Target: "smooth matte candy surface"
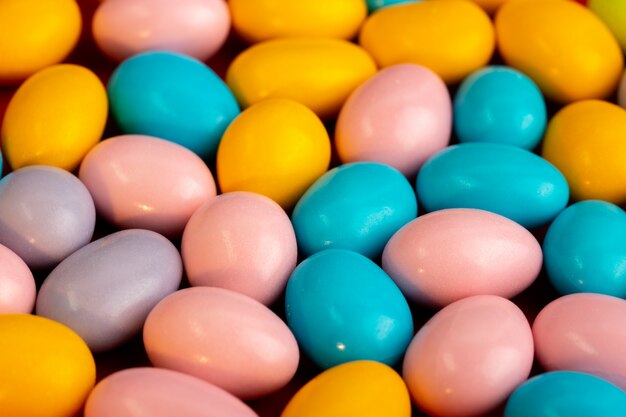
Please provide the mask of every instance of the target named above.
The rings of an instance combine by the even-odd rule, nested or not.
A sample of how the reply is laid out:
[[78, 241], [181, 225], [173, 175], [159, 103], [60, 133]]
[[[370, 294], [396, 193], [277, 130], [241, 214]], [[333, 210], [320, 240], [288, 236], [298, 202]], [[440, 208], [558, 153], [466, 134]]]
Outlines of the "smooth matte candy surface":
[[31, 313], [35, 302], [36, 292], [36, 288], [35, 281], [31, 272], [28, 267], [21, 258], [4, 245], [0, 245], [0, 314], [17, 313]]
[[590, 10], [599, 17], [609, 28], [619, 43], [623, 51], [626, 51], [626, 3], [621, 1], [609, 0], [588, 0], [587, 4]]

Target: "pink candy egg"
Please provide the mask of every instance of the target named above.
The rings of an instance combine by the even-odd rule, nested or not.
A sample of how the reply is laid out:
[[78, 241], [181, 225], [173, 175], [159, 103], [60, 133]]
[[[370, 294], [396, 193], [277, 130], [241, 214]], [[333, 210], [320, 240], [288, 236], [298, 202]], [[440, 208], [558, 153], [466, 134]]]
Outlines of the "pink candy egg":
[[385, 247], [382, 260], [383, 267], [407, 297], [419, 303], [431, 306], [444, 306], [452, 302], [471, 295], [491, 294], [509, 298], [519, 293], [530, 285], [539, 274], [542, 263], [542, 253], [540, 245], [531, 233], [515, 222], [497, 214], [477, 209], [448, 209], [433, 212], [419, 217], [406, 225], [393, 236]]
[[242, 399], [250, 399], [264, 396], [281, 388], [291, 380], [298, 366], [299, 354], [297, 342], [287, 326], [276, 314], [260, 303], [244, 295], [225, 289], [209, 287], [195, 287], [181, 290], [163, 299], [152, 311], [145, 322], [143, 338], [147, 354], [154, 366], [172, 369], [201, 378], [220, 387]]
[[626, 300], [606, 295], [587, 293], [578, 293], [560, 297], [544, 307], [534, 322], [533, 327], [537, 356], [541, 364], [548, 370], [568, 370], [589, 373], [610, 381], [626, 390], [626, 362], [625, 358], [626, 336]]
[[225, 1], [221, 0], [108, 0], [99, 6], [93, 18], [92, 29], [96, 43], [105, 54], [117, 61], [121, 61], [135, 54], [156, 49], [173, 51], [192, 56], [200, 60], [205, 60], [214, 54], [224, 43], [230, 29], [230, 15]]
[[162, 417], [182, 416], [187, 417], [257, 417], [259, 416], [240, 400], [220, 388], [194, 377], [170, 370], [154, 368], [132, 368], [114, 373], [98, 383], [89, 396], [85, 408], [85, 417], [137, 417], [141, 416]]
[[420, 329], [409, 346], [403, 365], [403, 376], [415, 403], [429, 415], [441, 417], [465, 417], [483, 415], [504, 402], [514, 389], [528, 377], [533, 363], [533, 339], [530, 326], [521, 310], [509, 300], [497, 296], [481, 295], [460, 300], [443, 308]]
[[297, 244], [294, 230], [289, 218], [282, 208], [270, 198], [250, 192], [234, 192], [221, 195], [207, 202], [193, 214], [184, 231], [182, 242], [182, 255], [188, 278], [192, 286], [211, 286], [225, 288], [245, 294], [266, 305], [272, 303], [284, 289], [287, 281], [297, 262]]
[[0, 314], [15, 313], [31, 313], [34, 305], [36, 294], [36, 288], [34, 279], [30, 270], [23, 260], [6, 246], [0, 245]]
[[84, 159], [80, 168], [79, 177], [86, 186], [93, 197], [97, 212], [109, 222], [121, 228], [139, 228], [151, 230], [172, 237], [180, 235], [193, 212], [202, 204], [216, 195], [216, 187], [212, 174], [204, 162], [193, 152], [172, 142], [152, 137], [139, 135], [122, 135], [101, 142], [90, 151]]
[[445, 147], [449, 142], [452, 124], [451, 100], [445, 84], [435, 73], [425, 67], [411, 64], [403, 64], [387, 68], [379, 72], [354, 91], [342, 108], [337, 122], [335, 139], [339, 157], [342, 162], [369, 161], [381, 162], [392, 166], [411, 178], [415, 174], [427, 158]]

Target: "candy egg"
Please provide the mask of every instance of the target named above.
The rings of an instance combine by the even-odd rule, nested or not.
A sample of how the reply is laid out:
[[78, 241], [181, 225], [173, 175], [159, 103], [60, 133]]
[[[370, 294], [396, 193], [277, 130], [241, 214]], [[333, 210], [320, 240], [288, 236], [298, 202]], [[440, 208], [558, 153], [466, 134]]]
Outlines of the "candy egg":
[[118, 346], [139, 333], [149, 312], [161, 299], [177, 290], [182, 276], [182, 263], [179, 253], [172, 243], [157, 233], [139, 229], [114, 233], [91, 243], [75, 252], [60, 263], [47, 277], [38, 293], [36, 311], [38, 315], [47, 317], [66, 325], [78, 333], [93, 351], [106, 351]]
[[234, 192], [221, 195], [200, 207], [193, 215], [186, 226], [182, 241], [182, 254], [188, 279], [192, 286], [208, 286], [225, 288], [245, 294], [264, 304], [268, 305], [275, 301], [284, 289], [287, 281], [297, 262], [297, 244], [293, 227], [288, 216], [279, 205], [269, 198], [258, 194], [246, 192]]
[[460, 81], [471, 72], [487, 64], [493, 52], [495, 45], [494, 29], [488, 15], [477, 5], [465, 0], [449, 0], [447, 1], [426, 1], [385, 8], [371, 15], [365, 22], [361, 30], [359, 42], [373, 57], [380, 67], [384, 67], [404, 63], [420, 64], [429, 68], [439, 75], [446, 83], [453, 84]]
[[230, 28], [230, 16], [226, 2], [221, 0], [109, 0], [100, 5], [95, 12], [92, 24], [92, 32], [97, 45], [107, 55], [117, 61], [121, 61], [133, 55], [150, 50], [170, 50], [191, 56], [204, 61], [218, 51], [225, 41]]
[[111, 223], [121, 228], [134, 228], [149, 229], [168, 236], [179, 236], [191, 216], [198, 207], [216, 195], [216, 187], [212, 174], [204, 162], [193, 152], [172, 142], [152, 137], [139, 135], [125, 135], [108, 139], [100, 143], [89, 152], [80, 167], [79, 177], [89, 190], [93, 198], [98, 214]]
[[266, 395], [279, 389], [289, 382], [295, 373], [299, 360], [299, 353], [296, 341], [286, 324], [275, 314], [262, 304], [249, 297], [226, 289], [210, 287], [194, 287], [178, 291], [162, 300], [151, 312], [146, 321], [143, 335], [145, 348], [151, 361], [155, 366], [180, 371], [203, 379], [220, 387], [242, 399], [251, 399]]
[[284, 208], [291, 208], [311, 184], [326, 171], [330, 162], [330, 140], [322, 122], [311, 110], [297, 102], [285, 99], [271, 99], [259, 103], [245, 110], [226, 130], [219, 147], [217, 157], [217, 167], [218, 181], [222, 192], [241, 191], [250, 191], [270, 197]]
[[546, 106], [541, 92], [531, 79], [514, 69], [502, 66], [489, 66], [473, 73], [463, 81], [455, 96], [454, 103], [454, 128], [460, 142], [484, 142], [508, 144], [531, 150], [539, 143], [543, 136], [547, 121]]
[[444, 147], [449, 143], [452, 121], [450, 96], [444, 83], [436, 74], [424, 67], [410, 64], [392, 66], [382, 70], [355, 90], [350, 96], [342, 108], [336, 126], [335, 140], [338, 156], [343, 162], [374, 161], [385, 163], [399, 170], [411, 178], [427, 158]]
[[515, 304], [503, 298], [490, 295], [467, 297], [445, 307], [432, 317], [418, 332], [407, 350], [403, 366], [403, 376], [416, 405], [428, 414], [443, 417], [465, 417], [483, 415], [504, 402], [514, 389], [528, 377], [533, 363], [533, 340], [530, 326], [523, 313]]
[[157, 51], [144, 53], [131, 57], [118, 66], [111, 76], [108, 86], [108, 91], [111, 107], [111, 112], [122, 131], [129, 134], [143, 134], [170, 140], [190, 149], [203, 158], [214, 156], [215, 151], [226, 128], [239, 113], [239, 108], [233, 95], [221, 79], [205, 64], [192, 58], [178, 53]]
[[563, 103], [568, 103], [584, 99], [601, 98], [608, 96], [613, 92], [619, 80], [623, 66], [622, 52], [618, 43], [610, 31], [601, 20], [586, 8], [572, 1], [556, 0], [545, 1], [508, 1], [500, 9], [495, 20], [499, 51], [507, 64], [522, 71], [533, 79], [549, 99]]
[[335, 116], [352, 91], [376, 72], [376, 65], [367, 52], [358, 46], [344, 40], [317, 38], [288, 38], [268, 41], [252, 46], [237, 56], [228, 69], [226, 76], [226, 82], [244, 108], [268, 98], [283, 98], [295, 100], [307, 106], [322, 118]]
[[597, 100], [583, 100], [564, 107], [550, 120], [543, 143], [542, 156], [560, 170], [568, 181], [572, 197], [576, 200], [599, 199], [618, 204], [626, 201], [626, 166], [624, 162], [626, 155], [626, 142], [623, 138], [626, 134], [626, 110], [608, 102]]
[[0, 314], [15, 313], [31, 313], [35, 302], [36, 290], [35, 282], [32, 274], [28, 267], [23, 260], [7, 247], [0, 245]]
[[9, 163], [14, 170], [29, 165], [52, 165], [71, 171], [77, 167], [84, 156], [101, 138], [107, 118], [107, 96], [103, 85], [97, 76], [87, 68], [69, 64], [51, 66], [38, 72], [26, 80], [15, 93], [8, 105], [2, 125], [2, 147]]
[[410, 417], [411, 409], [409, 394], [405, 385], [400, 377], [394, 370], [383, 364], [371, 361], [354, 361], [334, 367], [323, 372], [310, 381], [296, 393], [282, 413], [280, 417], [344, 417], [348, 415], [364, 417]]
[[338, 249], [329, 249], [309, 257], [296, 268], [288, 281], [285, 300], [287, 321], [301, 348], [320, 366], [325, 368], [356, 360], [374, 360], [393, 365], [400, 360], [413, 334], [413, 324], [410, 309], [401, 292], [387, 274], [371, 260], [355, 252]]
[[371, 258], [379, 256], [388, 240], [397, 230], [417, 216], [417, 204], [415, 195], [410, 184], [400, 172], [386, 165], [368, 162], [343, 165], [331, 170], [318, 179], [305, 193], [294, 208], [292, 219], [300, 250], [306, 257], [323, 249], [336, 248], [352, 250]]
[[62, 169], [48, 166], [30, 166], [14, 171], [0, 180], [0, 244], [5, 245], [19, 256], [32, 269], [50, 268], [90, 241], [95, 227], [95, 207], [88, 190], [75, 176]]
[[576, 417], [599, 416], [610, 416], [619, 417], [626, 409], [626, 393], [616, 386], [604, 380], [585, 373], [566, 371], [556, 371], [539, 375], [525, 382], [516, 389], [507, 402], [503, 417], [550, 417], [561, 416]]
[[616, 384], [622, 389], [626, 389], [626, 364], [623, 359], [626, 342], [626, 330], [623, 325], [626, 315], [626, 301], [609, 295], [586, 293], [565, 295], [553, 301], [542, 309], [533, 325], [533, 331], [537, 357], [546, 370], [565, 370], [578, 371], [592, 374]]
[[531, 152], [513, 146], [488, 143], [469, 143], [449, 147], [429, 159], [423, 166], [418, 175], [416, 185], [418, 196], [427, 212], [449, 208], [477, 208], [500, 214], [530, 229], [546, 224], [567, 206], [569, 195], [569, 188], [565, 177], [550, 163]]
[[626, 50], [626, 3], [620, 1], [610, 0], [588, 0], [588, 8], [597, 15], [610, 29], [618, 41], [623, 50]]
[[542, 254], [540, 245], [531, 233], [513, 221], [494, 213], [472, 209], [446, 209], [421, 216], [406, 225], [393, 236], [385, 247], [382, 260], [383, 269], [389, 274], [408, 298], [419, 303], [432, 306], [444, 306], [452, 302], [472, 295], [491, 294], [509, 298], [515, 296], [529, 286], [539, 274], [542, 264]]
[[2, 374], [0, 381], [0, 409], [3, 417], [63, 417], [72, 416], [78, 413], [95, 382], [96, 372], [94, 360], [88, 348], [78, 335], [64, 325], [45, 318], [24, 314], [0, 314], [0, 367]]
[[75, 0], [3, 0], [0, 4], [0, 37], [3, 41], [0, 45], [0, 84], [19, 82], [39, 70], [62, 61], [73, 49], [79, 38], [81, 30], [81, 15], [79, 7]]
[[380, 9], [387, 7], [404, 3], [408, 3], [413, 2], [420, 1], [422, 0], [367, 0], [368, 9], [370, 13], [372, 13]]
[[131, 368], [114, 373], [99, 382], [89, 396], [85, 408], [85, 417], [136, 417], [140, 415], [155, 417], [170, 417], [176, 415], [188, 417], [258, 417], [256, 413], [238, 399], [222, 389], [197, 378], [170, 370], [155, 368]]
[[351, 39], [356, 33], [368, 13], [364, 0], [319, 0], [311, 2], [307, 1], [277, 0], [230, 0], [229, 4], [232, 15], [234, 28], [244, 38], [250, 42], [259, 42], [275, 38], [296, 37], [317, 37], [347, 39]]

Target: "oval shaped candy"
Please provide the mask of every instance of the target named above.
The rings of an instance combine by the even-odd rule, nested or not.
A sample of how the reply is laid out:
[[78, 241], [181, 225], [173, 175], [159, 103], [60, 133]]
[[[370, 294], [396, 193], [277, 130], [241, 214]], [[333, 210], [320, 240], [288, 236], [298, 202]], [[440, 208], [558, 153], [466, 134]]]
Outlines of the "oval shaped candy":
[[626, 3], [612, 0], [589, 0], [587, 4], [590, 10], [599, 17], [606, 24], [618, 41], [623, 51], [626, 51]]
[[291, 273], [296, 265], [298, 253], [295, 232], [288, 216], [278, 204], [269, 198], [258, 194], [246, 192], [234, 192], [220, 195], [201, 206], [193, 215], [186, 226], [182, 240], [182, 254], [186, 273], [191, 286], [208, 286], [224, 288], [242, 293], [266, 305], [272, 304], [282, 292]]
[[268, 98], [282, 98], [295, 100], [305, 105], [316, 113], [319, 117], [326, 118], [335, 116], [352, 91], [376, 72], [376, 65], [367, 52], [358, 46], [347, 41], [337, 39], [311, 38], [286, 38], [263, 42], [246, 49], [233, 60], [228, 69], [226, 79], [228, 85], [244, 108]]
[[280, 417], [342, 417], [349, 415], [364, 417], [375, 417], [379, 416], [394, 417], [409, 417], [411, 413], [410, 399], [408, 391], [400, 376], [391, 368], [378, 362], [370, 361], [353, 361], [329, 369], [316, 376], [305, 385], [293, 396], [282, 413]]
[[226, 289], [211, 287], [194, 287], [178, 291], [162, 300], [150, 313], [144, 327], [143, 338], [146, 351], [153, 365], [186, 373], [203, 379], [220, 387], [242, 399], [258, 398], [275, 391], [287, 384], [295, 373], [300, 359], [297, 342], [287, 326], [277, 315], [260, 303], [246, 296]]
[[422, 1], [420, 0], [367, 0], [368, 9], [370, 13], [372, 13], [383, 8], [400, 4], [405, 3], [409, 3], [417, 1]]
[[156, 417], [170, 417], [176, 415], [188, 417], [259, 417], [246, 404], [222, 389], [197, 378], [170, 370], [155, 368], [131, 368], [113, 373], [98, 383], [89, 396], [85, 408], [85, 417], [134, 417], [141, 415]]
[[445, 417], [467, 417], [485, 414], [504, 402], [514, 389], [528, 377], [533, 363], [533, 340], [530, 326], [523, 313], [516, 305], [506, 299], [491, 295], [479, 295], [457, 301], [445, 307], [433, 316], [418, 332], [407, 350], [403, 366], [403, 377], [417, 406], [430, 415]]
[[109, 79], [108, 90], [112, 115], [124, 133], [154, 136], [175, 142], [190, 149], [203, 158], [208, 158], [214, 155], [225, 129], [239, 113], [239, 108], [233, 95], [221, 79], [206, 64], [187, 56], [172, 52], [157, 51], [139, 54], [131, 57], [119, 65]]
[[392, 366], [400, 360], [413, 334], [413, 322], [409, 307], [401, 292], [387, 274], [371, 260], [355, 252], [339, 249], [327, 249], [306, 259], [293, 272], [287, 284], [285, 300], [287, 322], [302, 349], [321, 367], [328, 368], [339, 364], [356, 360], [375, 360]]
[[522, 71], [533, 79], [549, 99], [562, 103], [568, 103], [584, 99], [603, 98], [611, 94], [618, 83], [623, 67], [623, 55], [618, 43], [610, 31], [601, 20], [585, 7], [573, 1], [550, 0], [541, 2], [533, 1], [508, 1], [500, 9], [495, 20], [495, 24], [499, 51], [507, 64]]
[[95, 225], [95, 207], [88, 190], [75, 176], [64, 170], [49, 166], [30, 166], [14, 171], [0, 180], [0, 244], [5, 245], [14, 252], [32, 269], [42, 269], [52, 267], [91, 240]]
[[71, 171], [77, 167], [87, 152], [100, 140], [106, 124], [108, 109], [108, 103], [105, 89], [98, 77], [87, 68], [70, 64], [63, 64], [49, 67], [34, 74], [21, 85], [11, 99], [5, 113], [1, 132], [3, 153], [14, 170], [29, 165], [52, 165]]
[[421, 216], [404, 226], [390, 240], [383, 251], [382, 266], [409, 299], [422, 304], [442, 307], [454, 301], [473, 295], [491, 294], [509, 298], [515, 296], [529, 286], [539, 274], [542, 264], [542, 254], [540, 245], [531, 233], [515, 222], [494, 213], [473, 209], [448, 209], [434, 212]]
[[0, 407], [3, 417], [65, 417], [77, 414], [95, 382], [96, 372], [94, 360], [88, 348], [78, 335], [65, 326], [48, 319], [27, 314], [0, 314], [0, 367], [2, 374], [0, 381]]
[[416, 185], [419, 200], [427, 211], [432, 211], [450, 208], [477, 208], [500, 214], [530, 229], [546, 224], [565, 208], [569, 199], [569, 188], [565, 177], [553, 165], [529, 151], [508, 145], [485, 143], [469, 143], [449, 147], [429, 159], [423, 166], [418, 175]]
[[30, 270], [23, 260], [6, 246], [0, 245], [0, 314], [17, 313], [23, 313], [27, 314], [31, 312], [35, 303], [36, 291], [36, 286], [34, 278]]
[[412, 64], [404, 64], [390, 67], [382, 70], [360, 86], [352, 93], [342, 108], [338, 118], [335, 133], [335, 141], [338, 155], [342, 162], [375, 161], [387, 164], [399, 170], [408, 177], [412, 177], [427, 158], [447, 145], [450, 138], [452, 114], [450, 96], [444, 83], [437, 75], [425, 67]]

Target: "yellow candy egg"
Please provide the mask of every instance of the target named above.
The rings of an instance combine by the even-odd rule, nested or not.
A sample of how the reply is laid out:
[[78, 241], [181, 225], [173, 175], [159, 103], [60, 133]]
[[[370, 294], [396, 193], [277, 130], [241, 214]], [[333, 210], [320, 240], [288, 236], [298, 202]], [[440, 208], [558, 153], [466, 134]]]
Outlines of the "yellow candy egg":
[[351, 92], [362, 83], [377, 72], [376, 65], [368, 53], [358, 46], [347, 41], [335, 39], [297, 38], [287, 38], [267, 41], [253, 46], [241, 53], [232, 63], [227, 72], [226, 81], [242, 106], [247, 107], [266, 98], [288, 98], [304, 104], [321, 117], [335, 116]]
[[75, 0], [0, 0], [0, 83], [9, 83], [18, 82], [26, 78], [35, 72], [50, 65], [60, 62], [70, 53], [79, 39], [81, 28], [81, 16], [79, 8]]
[[51, 165], [71, 171], [78, 166], [84, 156], [101, 138], [107, 120], [108, 102], [105, 88], [97, 76], [85, 67], [69, 64], [53, 65], [38, 72], [27, 79], [20, 87], [10, 101], [5, 114], [1, 134], [2, 147], [9, 163], [14, 170], [29, 165]]
[[219, 145], [217, 156], [217, 172], [219, 184], [222, 192], [240, 191], [251, 191], [270, 197], [284, 208], [291, 208], [311, 184], [327, 170], [330, 162], [330, 139], [320, 119], [310, 110], [300, 103], [286, 99], [269, 99], [252, 106], [240, 114], [227, 129]]
[[409, 393], [401, 377], [391, 368], [381, 363], [370, 361], [357, 361], [346, 363], [327, 370], [320, 374], [301, 388], [291, 400], [280, 417], [344, 417], [348, 416], [371, 417], [411, 417], [411, 407]]
[[367, 15], [367, 6], [364, 0], [322, 0], [310, 1], [278, 0], [230, 0], [229, 4], [232, 17], [233, 26], [242, 37], [251, 42], [258, 42], [275, 38], [294, 37], [321, 37], [345, 39], [350, 39], [356, 34], [362, 22]]
[[622, 52], [615, 38], [605, 24], [588, 9], [571, 0], [516, 0], [505, 3], [498, 12], [495, 23], [499, 50], [506, 63], [529, 75], [537, 84], [547, 97], [557, 102], [566, 103], [578, 100], [608, 97], [614, 90], [619, 80], [623, 66]]
[[626, 1], [620, 0], [589, 0], [588, 4], [588, 8], [601, 18], [614, 34], [621, 46], [623, 51], [626, 51]]
[[428, 1], [404, 4], [382, 9], [368, 17], [362, 28], [359, 42], [374, 58], [379, 65], [383, 67], [404, 63], [414, 63], [428, 67], [436, 73], [448, 84], [459, 82], [468, 74], [488, 63], [495, 47], [494, 29], [488, 15], [476, 4], [463, 0], [448, 0], [446, 1]]
[[615, 203], [622, 203], [626, 201], [626, 110], [611, 103], [599, 100], [584, 100], [566, 106], [553, 117], [548, 125], [541, 155], [561, 171], [568, 181], [572, 198], [576, 200], [599, 199]]
[[46, 318], [24, 314], [0, 314], [0, 416], [5, 417], [70, 417], [79, 411], [95, 382], [95, 362], [87, 346], [80, 337], [66, 326]]

